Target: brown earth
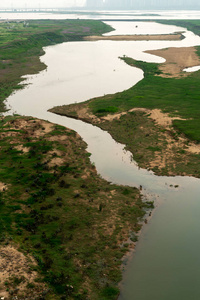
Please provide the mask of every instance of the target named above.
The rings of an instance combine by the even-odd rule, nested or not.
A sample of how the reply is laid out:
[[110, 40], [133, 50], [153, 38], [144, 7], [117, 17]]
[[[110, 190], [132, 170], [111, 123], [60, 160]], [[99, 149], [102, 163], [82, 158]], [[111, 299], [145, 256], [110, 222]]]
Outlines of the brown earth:
[[153, 40], [181, 40], [183, 36], [182, 35], [181, 33], [176, 33], [178, 34], [172, 34], [154, 35], [120, 35], [102, 36], [88, 36], [84, 38], [84, 40], [89, 41], [107, 40], [118, 41], [134, 41]]
[[195, 47], [184, 47], [182, 48], [170, 48], [158, 50], [154, 50], [144, 51], [147, 53], [162, 57], [167, 60], [166, 61], [166, 62], [160, 65], [159, 69], [163, 72], [157, 76], [172, 78], [175, 77], [184, 77], [190, 75], [189, 71], [188, 73], [183, 71], [185, 68], [192, 67], [199, 65], [200, 65], [200, 60], [198, 55], [197, 55]]
[[7, 185], [1, 182], [0, 183], [0, 192], [2, 192], [6, 190], [7, 190], [8, 186], [7, 188]]
[[[25, 299], [33, 299], [34, 296], [42, 296], [42, 292], [44, 292], [45, 288], [45, 284], [41, 283], [37, 283], [36, 280], [38, 276], [37, 272], [33, 271], [33, 267], [37, 264], [31, 256], [26, 256], [22, 253], [17, 250], [13, 245], [8, 245], [6, 246], [1, 246], [0, 249], [0, 299], [24, 299], [23, 294], [25, 292], [27, 297], [29, 297]], [[32, 284], [35, 288], [27, 288], [27, 286]]]

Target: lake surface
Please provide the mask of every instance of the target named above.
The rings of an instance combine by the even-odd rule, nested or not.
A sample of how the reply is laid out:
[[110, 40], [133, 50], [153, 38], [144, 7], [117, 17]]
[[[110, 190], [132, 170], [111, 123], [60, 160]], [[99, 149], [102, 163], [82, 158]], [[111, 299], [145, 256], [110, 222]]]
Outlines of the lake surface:
[[[37, 75], [27, 76], [25, 83], [29, 84], [24, 90], [18, 91], [7, 99], [7, 105], [10, 109], [10, 113], [16, 113], [41, 118], [76, 130], [88, 144], [88, 151], [92, 153], [91, 161], [95, 163], [97, 169], [101, 176], [112, 182], [125, 185], [136, 186], [142, 185], [144, 194], [155, 201], [157, 207], [147, 225], [144, 226], [134, 254], [126, 269], [119, 299], [124, 300], [142, 300], [146, 299], [153, 300], [186, 300], [190, 299], [196, 300], [200, 298], [199, 282], [200, 274], [200, 240], [198, 236], [200, 225], [200, 180], [189, 177], [159, 177], [146, 170], [138, 168], [137, 164], [132, 159], [131, 153], [124, 151], [124, 146], [115, 142], [109, 134], [90, 124], [60, 116], [47, 112], [53, 106], [77, 102], [81, 102], [90, 98], [120, 91], [129, 88], [143, 78], [142, 70], [128, 66], [117, 57], [125, 55], [145, 61], [163, 62], [164, 59], [142, 52], [147, 50], [170, 47], [180, 47], [200, 45], [200, 38], [189, 32], [184, 32], [185, 39], [181, 41], [126, 41], [120, 42], [114, 41], [81, 42], [65, 43], [45, 48], [46, 54], [40, 58], [49, 67]], [[164, 30], [166, 34], [183, 29], [173, 26], [169, 26], [152, 23], [138, 22], [138, 32], [154, 34]], [[130, 26], [135, 31], [135, 23], [126, 24], [122, 22], [116, 23], [108, 22], [119, 31], [125, 33], [131, 33]]]

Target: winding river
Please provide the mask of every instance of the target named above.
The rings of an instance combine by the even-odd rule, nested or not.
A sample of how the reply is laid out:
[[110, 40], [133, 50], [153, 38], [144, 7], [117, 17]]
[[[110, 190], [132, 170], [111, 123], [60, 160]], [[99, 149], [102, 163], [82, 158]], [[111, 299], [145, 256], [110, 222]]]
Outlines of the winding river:
[[[88, 144], [88, 151], [92, 153], [91, 161], [95, 163], [98, 172], [106, 179], [112, 182], [125, 185], [136, 186], [142, 185], [144, 194], [154, 200], [157, 207], [147, 225], [144, 225], [135, 253], [128, 262], [121, 287], [120, 300], [181, 300], [200, 300], [200, 241], [199, 237], [200, 219], [200, 179], [189, 177], [159, 177], [146, 170], [138, 168], [137, 164], [132, 159], [131, 153], [124, 151], [124, 146], [115, 142], [109, 134], [90, 124], [60, 116], [47, 112], [48, 109], [54, 106], [79, 102], [105, 94], [119, 92], [132, 86], [144, 77], [141, 70], [128, 66], [117, 57], [125, 55], [144, 61], [163, 62], [164, 59], [145, 53], [144, 50], [159, 49], [169, 47], [180, 47], [200, 45], [200, 38], [190, 32], [186, 31], [184, 41], [113, 41], [79, 42], [65, 43], [45, 48], [45, 55], [40, 58], [47, 66], [46, 70], [41, 72], [37, 75], [27, 75], [25, 81], [27, 85], [24, 89], [12, 94], [7, 100], [7, 106], [10, 110], [8, 114], [16, 113], [44, 119], [70, 128], [78, 132]], [[170, 26], [153, 23], [137, 22], [137, 33], [155, 34], [160, 33], [170, 33], [183, 30], [174, 26]], [[116, 33], [135, 33], [135, 23], [125, 22], [108, 22], [116, 28]]]

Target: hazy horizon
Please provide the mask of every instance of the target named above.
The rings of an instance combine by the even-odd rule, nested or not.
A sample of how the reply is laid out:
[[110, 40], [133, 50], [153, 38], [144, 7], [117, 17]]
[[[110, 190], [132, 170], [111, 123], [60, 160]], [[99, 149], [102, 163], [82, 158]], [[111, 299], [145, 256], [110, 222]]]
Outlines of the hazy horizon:
[[151, 10], [161, 9], [159, 10], [166, 9], [177, 9], [181, 10], [186, 9], [200, 9], [200, 4], [199, 0], [164, 0], [166, 1], [160, 0], [57, 0], [55, 3], [55, 0], [37, 0], [39, 1], [31, 0], [1, 0], [0, 5], [0, 9], [13, 9], [22, 8], [26, 9], [41, 8], [61, 8], [80, 7], [90, 9], [111, 9], [115, 10], [142, 9]]
[[28, 8], [58, 8], [77, 7], [84, 7], [86, 4], [86, 0], [41, 0], [36, 1], [34, 0], [1, 0], [0, 3], [0, 9], [6, 9]]

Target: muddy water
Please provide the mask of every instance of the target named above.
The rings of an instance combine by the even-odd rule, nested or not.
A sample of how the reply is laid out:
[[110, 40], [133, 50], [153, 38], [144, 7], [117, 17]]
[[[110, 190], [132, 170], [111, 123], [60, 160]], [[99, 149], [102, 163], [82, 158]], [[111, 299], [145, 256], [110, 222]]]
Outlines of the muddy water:
[[163, 202], [155, 212], [148, 226], [144, 227], [139, 243], [125, 273], [120, 295], [119, 300], [130, 300], [134, 299], [139, 300], [149, 299], [156, 300], [187, 300], [189, 299], [198, 300], [200, 296], [199, 284], [200, 272], [200, 263], [199, 252], [200, 248], [199, 231], [200, 223], [199, 219], [200, 207], [200, 198], [199, 200], [200, 186], [199, 181], [187, 180], [180, 181], [180, 188], [176, 191], [164, 193]]
[[[88, 151], [92, 153], [91, 159], [95, 164], [99, 173], [105, 178], [113, 182], [133, 186], [143, 185], [143, 193], [156, 201], [157, 208], [148, 224], [144, 226], [136, 251], [125, 272], [121, 290], [120, 300], [144, 299], [157, 300], [174, 299], [178, 300], [199, 299], [200, 260], [198, 256], [200, 252], [200, 241], [198, 237], [198, 230], [200, 226], [200, 201], [199, 197], [200, 191], [200, 181], [194, 178], [186, 177], [159, 177], [146, 170], [138, 168], [137, 164], [133, 161], [130, 153], [124, 151], [124, 146], [115, 142], [108, 133], [104, 132], [98, 128], [85, 123], [49, 113], [47, 109], [57, 105], [84, 101], [89, 98], [124, 90], [141, 80], [143, 76], [141, 70], [127, 66], [124, 62], [118, 59], [119, 56], [126, 55], [137, 59], [160, 62], [165, 60], [142, 52], [146, 50], [170, 47], [180, 47], [200, 44], [200, 39], [189, 32], [185, 32], [186, 39], [181, 41], [120, 42], [102, 41], [96, 42], [66, 43], [46, 48], [46, 54], [40, 59], [48, 65], [48, 69], [35, 76], [28, 76], [26, 82], [30, 84], [23, 90], [15, 93], [7, 99], [7, 105], [11, 108], [10, 112], [42, 118], [76, 130], [88, 144]], [[178, 30], [167, 25], [169, 33]], [[161, 25], [154, 25], [150, 33], [156, 33], [155, 27]], [[147, 23], [148, 33], [152, 23]], [[140, 26], [144, 32], [144, 24]]]

